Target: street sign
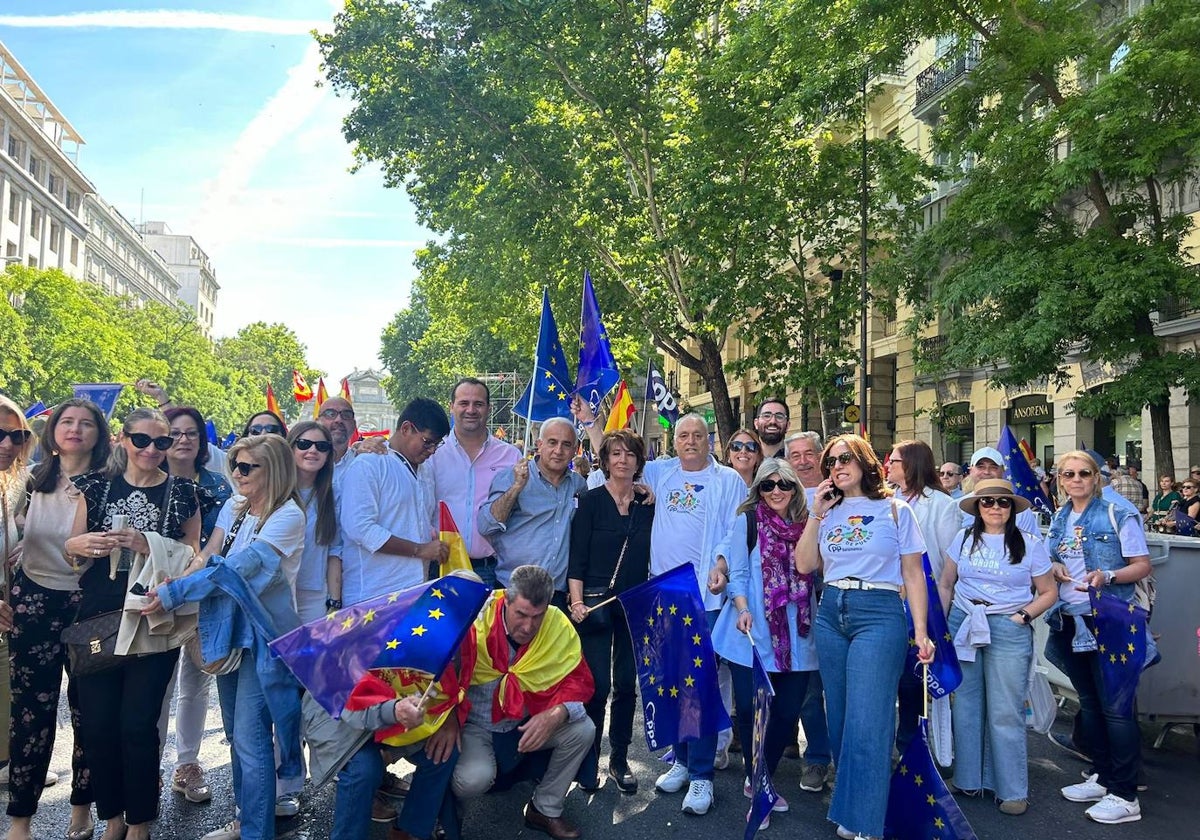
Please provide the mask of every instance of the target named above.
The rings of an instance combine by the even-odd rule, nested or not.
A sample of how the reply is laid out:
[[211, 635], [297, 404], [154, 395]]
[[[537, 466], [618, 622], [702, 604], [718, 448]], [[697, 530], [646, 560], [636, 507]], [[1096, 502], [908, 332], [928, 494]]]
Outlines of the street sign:
[[843, 418], [846, 423], [857, 424], [860, 419], [860, 411], [858, 405], [847, 405], [843, 412]]
[[852, 372], [840, 372], [834, 376], [833, 381], [834, 386], [840, 388], [845, 387], [851, 384], [853, 376]]

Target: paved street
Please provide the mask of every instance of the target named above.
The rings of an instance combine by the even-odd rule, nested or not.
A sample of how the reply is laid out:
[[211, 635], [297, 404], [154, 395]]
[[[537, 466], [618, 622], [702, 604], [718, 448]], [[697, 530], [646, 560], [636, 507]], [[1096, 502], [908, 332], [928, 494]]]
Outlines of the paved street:
[[[1145, 751], [1146, 774], [1151, 788], [1141, 796], [1143, 820], [1118, 827], [1099, 826], [1082, 817], [1085, 806], [1064, 801], [1058, 793], [1059, 787], [1078, 781], [1082, 763], [1050, 744], [1043, 736], [1030, 736], [1031, 807], [1025, 816], [1013, 818], [1001, 815], [991, 801], [959, 799], [980, 840], [1026, 836], [1065, 838], [1119, 837], [1123, 840], [1159, 840], [1163, 838], [1200, 838], [1196, 804], [1200, 783], [1200, 765], [1191, 739], [1174, 739], [1172, 749]], [[576, 789], [568, 797], [567, 815], [583, 824], [586, 837], [597, 840], [649, 840], [665, 836], [741, 837], [748, 802], [741, 794], [740, 758], [735, 756], [728, 770], [717, 773], [717, 805], [706, 817], [692, 817], [680, 813], [682, 795], [664, 796], [653, 792], [653, 778], [667, 766], [653, 759], [636, 739], [631, 761], [642, 783], [638, 795], [623, 796], [610, 784], [591, 797]], [[191, 840], [229, 820], [233, 808], [227, 748], [222, 742], [215, 694], [202, 759], [215, 793], [211, 804], [191, 805], [174, 793], [165, 794], [161, 818], [154, 832], [155, 837]], [[766, 837], [834, 838], [833, 826], [824, 819], [829, 797], [799, 790], [800, 763], [785, 759], [777, 776], [778, 787], [791, 803], [790, 813], [774, 815]], [[467, 838], [533, 838], [546, 836], [525, 829], [519, 814], [531, 788], [525, 783], [506, 793], [487, 796], [467, 807], [465, 828]], [[67, 829], [70, 731], [60, 727], [52, 768], [63, 775], [63, 782], [46, 790], [34, 827], [37, 838], [61, 838]], [[333, 803], [332, 786], [322, 791], [306, 791], [304, 810], [298, 818], [277, 821], [278, 837], [300, 840], [325, 840], [329, 834]], [[163, 776], [168, 780], [174, 747], [168, 744]], [[375, 824], [371, 840], [385, 840], [386, 826]], [[1067, 731], [1064, 718], [1057, 728]]]

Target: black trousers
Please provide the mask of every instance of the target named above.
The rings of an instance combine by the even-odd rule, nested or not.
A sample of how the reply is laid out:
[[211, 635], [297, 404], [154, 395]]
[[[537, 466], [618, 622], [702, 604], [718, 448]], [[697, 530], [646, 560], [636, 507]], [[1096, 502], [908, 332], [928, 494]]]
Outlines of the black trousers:
[[594, 677], [595, 689], [592, 699], [585, 704], [586, 711], [596, 728], [594, 749], [585, 759], [580, 768], [580, 778], [594, 778], [595, 773], [585, 777], [586, 771], [598, 771], [598, 762], [606, 712], [611, 691], [611, 716], [609, 724], [609, 738], [612, 755], [622, 760], [626, 758], [632, 736], [634, 716], [637, 703], [637, 679], [631, 637], [619, 601], [607, 606], [612, 618], [610, 629], [594, 632], [584, 632], [580, 634], [582, 653]]

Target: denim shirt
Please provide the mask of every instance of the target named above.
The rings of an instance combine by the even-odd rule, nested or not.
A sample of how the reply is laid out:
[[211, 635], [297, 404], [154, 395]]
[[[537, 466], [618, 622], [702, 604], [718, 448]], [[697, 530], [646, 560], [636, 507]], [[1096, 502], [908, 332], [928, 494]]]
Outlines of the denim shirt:
[[[1128, 519], [1137, 515], [1102, 499], [1093, 499], [1075, 524], [1083, 530], [1083, 555], [1087, 571], [1103, 570], [1119, 571], [1128, 564], [1122, 554], [1119, 531]], [[1047, 544], [1053, 560], [1057, 560], [1057, 548], [1063, 537], [1071, 507], [1069, 503], [1060, 508], [1051, 522], [1047, 537]], [[1132, 601], [1134, 596], [1135, 583], [1113, 583], [1105, 585], [1105, 591], [1127, 602]], [[1110, 508], [1117, 525], [1117, 531], [1113, 529]]]

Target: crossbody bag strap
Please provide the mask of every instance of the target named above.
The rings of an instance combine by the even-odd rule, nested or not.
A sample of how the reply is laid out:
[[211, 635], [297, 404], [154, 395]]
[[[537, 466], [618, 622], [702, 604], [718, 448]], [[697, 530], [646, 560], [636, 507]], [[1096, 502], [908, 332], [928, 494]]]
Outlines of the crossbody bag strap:
[[608, 590], [610, 594], [614, 589], [619, 573], [632, 533], [634, 523], [636, 498], [630, 504], [629, 522], [626, 535], [619, 553], [618, 558], [608, 585]]
[[248, 505], [237, 516], [224, 540], [221, 553], [223, 557], [227, 555], [248, 513]]

